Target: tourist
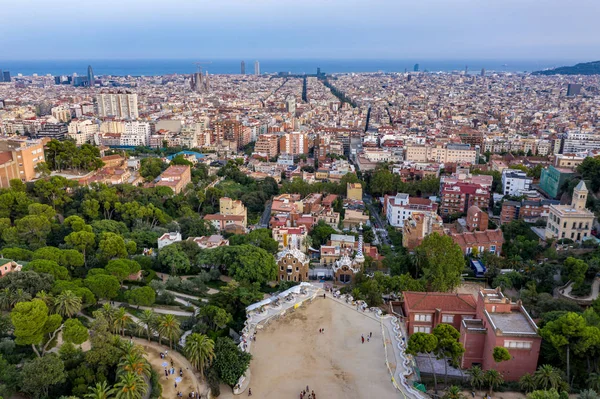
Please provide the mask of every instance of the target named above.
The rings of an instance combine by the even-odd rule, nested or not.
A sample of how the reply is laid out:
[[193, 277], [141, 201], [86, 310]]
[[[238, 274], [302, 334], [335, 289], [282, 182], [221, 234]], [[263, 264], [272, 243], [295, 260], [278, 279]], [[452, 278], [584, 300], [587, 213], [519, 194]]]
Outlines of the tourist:
[[372, 337], [372, 332], [371, 333], [370, 331], [369, 336]]
[[367, 342], [370, 342], [370, 336], [367, 336]]
[[306, 392], [309, 392], [309, 387], [307, 384], [306, 388]]
[[319, 329], [319, 333], [322, 333], [322, 329]]
[[252, 396], [251, 388], [248, 388], [248, 396]]
[[177, 387], [177, 382], [175, 382], [174, 384], [175, 390]]
[[166, 375], [168, 379], [168, 373], [166, 367], [164, 371], [165, 373], [165, 377]]
[[311, 394], [313, 398], [314, 399], [315, 397], [314, 389]]

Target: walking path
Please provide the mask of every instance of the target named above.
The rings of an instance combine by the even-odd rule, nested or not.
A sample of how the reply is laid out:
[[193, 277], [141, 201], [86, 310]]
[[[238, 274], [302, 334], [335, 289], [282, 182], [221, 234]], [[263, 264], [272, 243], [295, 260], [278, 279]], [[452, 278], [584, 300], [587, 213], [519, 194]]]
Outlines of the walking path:
[[[183, 311], [184, 310], [167, 309], [155, 307], [139, 306], [134, 307], [140, 310], [151, 310], [157, 313], [164, 314], [171, 314], [177, 316], [193, 316], [195, 312]], [[125, 305], [129, 306], [130, 305], [122, 302], [112, 301], [112, 306], [117, 308], [121, 306], [121, 305]], [[100, 303], [107, 303], [107, 301], [100, 301]]]

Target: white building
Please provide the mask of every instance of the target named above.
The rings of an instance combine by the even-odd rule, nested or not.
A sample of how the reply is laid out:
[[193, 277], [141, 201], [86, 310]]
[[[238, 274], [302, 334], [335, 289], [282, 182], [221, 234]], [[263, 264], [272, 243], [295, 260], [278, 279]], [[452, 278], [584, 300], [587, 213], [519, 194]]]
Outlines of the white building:
[[68, 126], [68, 137], [74, 140], [77, 146], [80, 146], [86, 143], [94, 143], [94, 137], [99, 131], [99, 124], [94, 123], [90, 120], [77, 120], [71, 122]]
[[102, 93], [97, 95], [96, 99], [98, 111], [98, 115], [101, 117], [111, 117], [135, 119], [139, 118], [138, 107], [138, 101], [137, 94], [133, 93]]
[[502, 173], [502, 178], [503, 194], [511, 196], [519, 196], [531, 189], [532, 178], [527, 176], [525, 172], [519, 170], [509, 169], [504, 169]]
[[433, 212], [435, 213], [436, 208], [431, 200], [420, 198], [410, 198], [409, 194], [403, 193], [399, 193], [394, 196], [386, 197], [387, 206], [384, 202], [386, 209], [386, 215], [388, 223], [392, 226], [398, 228], [404, 227], [404, 222], [411, 217], [414, 212], [424, 213]]
[[159, 250], [166, 246], [167, 246], [174, 243], [182, 241], [182, 237], [180, 232], [170, 232], [164, 234], [160, 237], [159, 237], [157, 241], [158, 243], [158, 248]]
[[151, 132], [151, 128], [149, 122], [139, 122], [135, 121], [133, 122], [128, 122], [124, 123], [124, 129], [120, 139], [120, 145], [125, 146], [148, 146], [150, 141]]

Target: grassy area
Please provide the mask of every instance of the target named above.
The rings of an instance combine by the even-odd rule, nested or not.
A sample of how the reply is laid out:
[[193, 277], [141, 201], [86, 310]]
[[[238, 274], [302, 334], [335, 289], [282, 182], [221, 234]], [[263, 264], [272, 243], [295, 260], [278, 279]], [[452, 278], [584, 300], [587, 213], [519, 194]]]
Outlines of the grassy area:
[[223, 287], [227, 285], [228, 284], [220, 280], [213, 280], [205, 283], [205, 284], [207, 287], [219, 290]]
[[238, 199], [244, 194], [252, 190], [248, 187], [238, 183], [232, 180], [224, 180], [223, 182], [219, 183], [216, 187], [223, 191], [224, 195], [231, 198]]

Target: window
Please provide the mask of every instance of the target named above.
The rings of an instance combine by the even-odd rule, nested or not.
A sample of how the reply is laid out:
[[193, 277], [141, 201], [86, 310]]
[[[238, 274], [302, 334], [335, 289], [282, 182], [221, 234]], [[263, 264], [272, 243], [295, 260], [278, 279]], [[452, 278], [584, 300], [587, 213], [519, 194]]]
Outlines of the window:
[[429, 327], [419, 326], [415, 326], [414, 328], [414, 332], [416, 333], [418, 332], [425, 333], [429, 333], [431, 332], [431, 328]]
[[431, 322], [431, 315], [429, 314], [416, 314], [415, 317], [415, 321], [430, 322]]
[[504, 342], [504, 346], [505, 348], [516, 349], [531, 349], [532, 347], [532, 342], [528, 341], [514, 341], [510, 340], [512, 341], [506, 341]]
[[445, 323], [453, 323], [454, 319], [454, 315], [443, 315], [442, 318], [442, 322]]
[[496, 246], [495, 245], [491, 245], [490, 248], [490, 253], [495, 253], [496, 249]]

